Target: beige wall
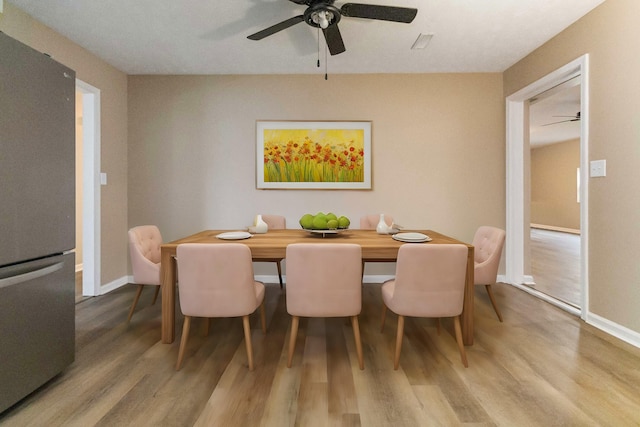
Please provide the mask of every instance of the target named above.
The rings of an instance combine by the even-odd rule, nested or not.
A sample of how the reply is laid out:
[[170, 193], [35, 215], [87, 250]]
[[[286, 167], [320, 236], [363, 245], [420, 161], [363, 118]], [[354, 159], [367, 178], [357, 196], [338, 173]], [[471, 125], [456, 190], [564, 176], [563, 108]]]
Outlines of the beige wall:
[[[208, 227], [240, 228], [248, 224], [256, 212], [284, 213], [292, 226], [303, 212], [331, 209], [355, 218], [364, 213], [386, 211], [407, 227], [433, 228], [469, 241], [478, 224], [504, 225], [504, 95], [509, 95], [587, 52], [590, 56], [590, 159], [607, 159], [607, 177], [589, 181], [589, 311], [640, 333], [640, 271], [636, 257], [636, 236], [640, 234], [640, 198], [634, 196], [635, 185], [640, 181], [640, 125], [640, 85], [635, 78], [640, 72], [640, 58], [631, 42], [640, 39], [640, 3], [636, 0], [609, 0], [502, 74], [428, 75], [332, 75], [326, 83], [321, 76], [272, 76], [130, 77], [127, 102], [127, 76], [7, 3], [0, 18], [0, 30], [76, 70], [78, 78], [101, 90], [102, 171], [109, 173], [109, 185], [102, 188], [102, 283], [122, 277], [127, 271], [126, 231], [129, 226], [150, 222], [159, 224], [169, 240]], [[256, 119], [345, 120], [373, 120], [374, 191], [256, 191], [253, 166]]]
[[580, 165], [580, 140], [572, 140], [531, 149], [531, 223], [579, 230], [580, 226], [580, 206], [577, 200], [577, 169]]
[[640, 100], [640, 83], [636, 77], [640, 74], [640, 57], [632, 42], [640, 39], [640, 27], [636, 19], [640, 14], [640, 3], [636, 0], [608, 0], [563, 32], [510, 68], [504, 74], [505, 95], [509, 95], [583, 54], [589, 54], [590, 68], [589, 91], [590, 95], [589, 160], [607, 159], [607, 176], [603, 178], [591, 178], [589, 182], [589, 311], [639, 333], [640, 331], [640, 270], [637, 255], [637, 237], [640, 233], [640, 198], [636, 196], [640, 175]]
[[101, 90], [101, 169], [109, 175], [108, 185], [101, 188], [101, 280], [103, 285], [126, 275], [128, 255], [126, 239], [127, 225], [127, 76], [64, 37], [38, 22], [11, 4], [4, 2], [4, 13], [0, 15], [0, 30], [39, 51], [49, 54], [56, 60], [75, 70], [77, 78]]
[[[470, 242], [478, 225], [487, 224], [505, 227], [505, 170], [504, 101], [502, 97], [502, 75], [488, 74], [374, 75], [330, 75], [326, 82], [322, 75], [252, 76], [129, 76], [129, 225], [153, 223], [160, 225], [164, 239], [175, 239], [206, 228], [241, 229], [250, 224], [257, 213], [285, 214], [289, 227], [298, 227], [298, 218], [307, 212], [331, 211], [348, 216], [357, 227], [360, 215], [383, 212], [391, 214], [398, 223], [410, 228], [434, 229]], [[256, 120], [372, 120], [373, 191], [257, 190], [255, 182]], [[367, 265], [367, 275], [374, 270]]]

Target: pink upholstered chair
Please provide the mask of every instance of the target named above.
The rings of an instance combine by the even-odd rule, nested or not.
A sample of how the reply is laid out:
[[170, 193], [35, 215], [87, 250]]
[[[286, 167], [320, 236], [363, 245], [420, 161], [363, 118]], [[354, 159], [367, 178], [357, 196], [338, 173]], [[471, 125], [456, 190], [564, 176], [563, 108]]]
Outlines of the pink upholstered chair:
[[[373, 215], [366, 215], [361, 217], [360, 222], [360, 229], [375, 230], [380, 220], [380, 214], [375, 214]], [[385, 221], [388, 226], [391, 226], [393, 222], [393, 217], [389, 215], [385, 214]]]
[[[274, 215], [262, 215], [262, 219], [267, 225], [269, 230], [286, 229], [286, 219], [284, 216]], [[283, 288], [282, 272], [281, 268], [281, 264], [282, 258], [273, 258], [275, 259], [259, 260], [266, 262], [275, 262], [276, 264], [278, 273], [280, 288]]]
[[498, 269], [503, 249], [506, 234], [504, 230], [495, 227], [487, 226], [480, 226], [476, 232], [472, 243], [474, 247], [474, 281], [475, 285], [485, 285], [488, 294], [492, 305], [500, 322], [504, 321], [497, 306], [492, 290], [492, 285], [496, 283]]
[[398, 254], [395, 279], [385, 282], [381, 288], [383, 301], [382, 324], [383, 330], [387, 308], [399, 315], [398, 320], [394, 362], [394, 369], [398, 369], [403, 337], [405, 316], [438, 318], [445, 317], [453, 317], [456, 339], [464, 366], [468, 366], [466, 355], [462, 339], [460, 320], [463, 306], [468, 248], [459, 244], [405, 244], [400, 247]]
[[160, 269], [162, 236], [158, 228], [154, 225], [144, 225], [131, 228], [128, 232], [129, 248], [134, 280], [138, 287], [136, 294], [128, 315], [127, 322], [130, 321], [145, 285], [151, 285], [156, 287], [152, 304], [155, 304], [160, 288]]
[[266, 332], [264, 304], [265, 288], [263, 284], [254, 280], [251, 253], [248, 247], [241, 243], [207, 244], [190, 243], [178, 245], [176, 252], [179, 281], [179, 292], [181, 312], [185, 315], [176, 369], [180, 369], [184, 356], [192, 317], [203, 317], [208, 319], [215, 317], [242, 317], [249, 370], [254, 370], [249, 316], [260, 306], [262, 332]]
[[358, 318], [361, 308], [361, 246], [354, 244], [326, 243], [298, 243], [289, 245], [286, 250], [287, 268], [287, 282], [286, 299], [287, 311], [292, 317], [287, 366], [291, 367], [300, 317], [350, 317], [353, 331], [360, 370], [364, 368]]

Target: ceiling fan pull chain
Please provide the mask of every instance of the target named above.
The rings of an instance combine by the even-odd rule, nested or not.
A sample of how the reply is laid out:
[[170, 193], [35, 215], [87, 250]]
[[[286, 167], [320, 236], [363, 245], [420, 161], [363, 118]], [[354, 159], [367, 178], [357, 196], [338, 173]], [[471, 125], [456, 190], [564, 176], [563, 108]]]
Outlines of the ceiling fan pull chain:
[[325, 45], [325, 80], [328, 80], [327, 63], [328, 63], [327, 54], [328, 47], [326, 43]]
[[317, 27], [317, 32], [318, 50], [317, 66], [319, 69], [320, 65], [320, 29], [321, 28]]

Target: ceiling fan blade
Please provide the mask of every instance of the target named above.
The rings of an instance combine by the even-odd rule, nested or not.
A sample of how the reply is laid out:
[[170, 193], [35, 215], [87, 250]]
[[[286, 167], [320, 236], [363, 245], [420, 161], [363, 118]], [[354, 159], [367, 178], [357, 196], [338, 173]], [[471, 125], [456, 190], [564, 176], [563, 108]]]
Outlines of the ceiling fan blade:
[[410, 8], [364, 4], [356, 3], [346, 3], [341, 8], [341, 13], [343, 16], [369, 19], [382, 20], [405, 23], [411, 23], [415, 17], [418, 10], [414, 8]]
[[542, 126], [547, 126], [562, 123], [568, 122], [572, 122], [579, 121], [579, 119], [575, 118], [567, 120], [566, 120], [549, 123], [541, 125]]
[[341, 34], [337, 24], [333, 24], [323, 30], [323, 31], [328, 48], [331, 55], [336, 55], [345, 52], [345, 48]]
[[294, 25], [304, 21], [303, 15], [299, 15], [288, 19], [265, 29], [253, 34], [246, 37], [251, 40], [260, 40], [266, 37], [288, 28]]
[[572, 118], [578, 120], [581, 118], [581, 112], [577, 112], [576, 115], [569, 116], [565, 115], [555, 115], [551, 117], [561, 117]]

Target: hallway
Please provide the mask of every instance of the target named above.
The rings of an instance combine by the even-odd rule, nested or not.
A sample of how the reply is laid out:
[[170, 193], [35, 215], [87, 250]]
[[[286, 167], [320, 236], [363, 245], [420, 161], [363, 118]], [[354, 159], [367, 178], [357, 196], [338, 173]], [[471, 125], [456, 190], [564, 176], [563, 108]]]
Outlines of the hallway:
[[564, 302], [579, 308], [581, 299], [580, 278], [580, 235], [540, 229], [531, 228], [531, 270], [535, 283], [532, 287], [537, 290]]

